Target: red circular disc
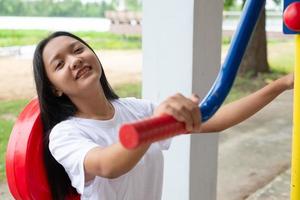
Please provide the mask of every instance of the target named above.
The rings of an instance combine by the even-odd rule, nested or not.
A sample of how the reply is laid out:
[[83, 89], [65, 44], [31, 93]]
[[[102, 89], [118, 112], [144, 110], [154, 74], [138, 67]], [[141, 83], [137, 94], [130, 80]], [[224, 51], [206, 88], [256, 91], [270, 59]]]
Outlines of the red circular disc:
[[[43, 130], [40, 114], [39, 104], [37, 99], [33, 99], [24, 109], [19, 116], [14, 126], [8, 143], [6, 157], [6, 167], [7, 181], [11, 192], [15, 199], [20, 200], [31, 200], [36, 199], [47, 200], [51, 200], [50, 190], [47, 179], [43, 158], [43, 144], [42, 140], [43, 136], [42, 132]], [[78, 195], [76, 197], [67, 199], [79, 199]]]
[[288, 6], [286, 8], [283, 14], [283, 19], [286, 26], [291, 30], [296, 32], [300, 31], [300, 2], [295, 2], [293, 3], [292, 3]]

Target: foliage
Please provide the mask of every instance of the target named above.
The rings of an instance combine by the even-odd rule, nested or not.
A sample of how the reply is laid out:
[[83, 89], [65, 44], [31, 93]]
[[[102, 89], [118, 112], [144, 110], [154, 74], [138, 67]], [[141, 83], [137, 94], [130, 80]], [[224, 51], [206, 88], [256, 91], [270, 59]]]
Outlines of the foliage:
[[[80, 17], [104, 17], [105, 11], [110, 10], [115, 10], [118, 6], [119, 1], [113, 0], [109, 3], [105, 1], [83, 3], [79, 0], [29, 0], [0, 0], [0, 15], [3, 16], [57, 16]], [[126, 6], [129, 10], [137, 11], [141, 9], [141, 2], [138, 0], [125, 0]]]
[[235, 0], [224, 0], [224, 10], [231, 10], [235, 5]]
[[127, 8], [128, 10], [137, 11], [141, 11], [142, 7], [142, 1], [134, 0], [126, 0], [125, 3], [126, 1]]
[[[238, 6], [237, 3], [240, 2], [241, 2], [241, 1], [235, 0], [224, 0], [224, 10], [228, 11], [229, 10], [241, 10], [246, 0], [241, 0], [243, 1], [242, 2], [241, 6]], [[279, 6], [281, 4], [282, 0], [272, 0], [275, 4]]]

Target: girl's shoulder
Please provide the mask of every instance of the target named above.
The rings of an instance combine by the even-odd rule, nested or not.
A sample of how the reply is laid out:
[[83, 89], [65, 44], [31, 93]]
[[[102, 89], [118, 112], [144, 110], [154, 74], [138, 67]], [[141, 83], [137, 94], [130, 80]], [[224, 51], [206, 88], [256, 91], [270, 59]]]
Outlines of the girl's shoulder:
[[70, 130], [74, 129], [73, 119], [72, 121], [70, 117], [56, 124], [52, 129], [52, 131], [55, 130], [67, 130], [72, 129]]
[[120, 107], [122, 107], [138, 113], [140, 112], [148, 114], [152, 114], [154, 110], [155, 106], [155, 104], [149, 100], [144, 99], [140, 99], [133, 97], [128, 97], [124, 98], [119, 98], [119, 99], [114, 101], [114, 104]]
[[145, 99], [141, 99], [134, 97], [126, 97], [124, 98], [120, 98], [116, 100], [114, 100], [115, 102], [125, 105], [138, 106], [142, 106], [154, 104], [149, 100]]
[[75, 133], [73, 132], [77, 131], [77, 127], [74, 125], [73, 121], [69, 118], [67, 119], [62, 121], [58, 123], [52, 128], [50, 132], [50, 136], [52, 136], [52, 137], [56, 135], [59, 135], [60, 132], [64, 132], [66, 134], [71, 133]]

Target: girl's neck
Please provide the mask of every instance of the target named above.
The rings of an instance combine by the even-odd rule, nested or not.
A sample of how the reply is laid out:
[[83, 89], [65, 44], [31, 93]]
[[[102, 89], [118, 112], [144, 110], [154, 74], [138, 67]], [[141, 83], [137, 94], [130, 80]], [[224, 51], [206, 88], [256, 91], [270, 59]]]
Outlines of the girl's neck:
[[93, 95], [93, 96], [89, 95], [82, 97], [74, 99], [73, 102], [76, 106], [78, 110], [76, 114], [74, 115], [77, 117], [88, 118], [92, 119], [105, 120], [111, 119], [114, 115], [115, 111], [114, 107], [111, 102], [107, 99], [103, 92], [98, 92]]

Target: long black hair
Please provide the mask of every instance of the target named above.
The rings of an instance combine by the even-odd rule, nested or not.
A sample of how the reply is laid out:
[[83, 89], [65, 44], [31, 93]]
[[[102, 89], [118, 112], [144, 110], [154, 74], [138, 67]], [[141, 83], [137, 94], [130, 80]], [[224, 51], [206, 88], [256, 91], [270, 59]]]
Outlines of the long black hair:
[[99, 59], [91, 47], [84, 41], [80, 38], [68, 32], [59, 31], [51, 34], [40, 42], [37, 46], [34, 53], [33, 64], [34, 78], [40, 107], [41, 115], [44, 131], [44, 160], [48, 177], [49, 184], [53, 199], [58, 200], [64, 200], [68, 194], [76, 194], [76, 190], [71, 186], [71, 182], [62, 165], [59, 164], [53, 157], [49, 150], [49, 133], [54, 126], [60, 122], [75, 114], [77, 110], [76, 106], [72, 102], [65, 94], [59, 97], [53, 93], [53, 86], [47, 76], [42, 55], [45, 47], [52, 39], [61, 36], [66, 36], [71, 37], [79, 41], [88, 47], [95, 54], [98, 59], [102, 69], [102, 73], [99, 81], [103, 89], [105, 95], [108, 100], [119, 99], [118, 95], [112, 89], [107, 80], [100, 61]]

